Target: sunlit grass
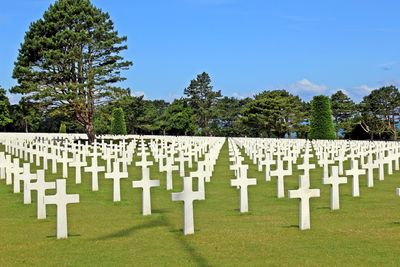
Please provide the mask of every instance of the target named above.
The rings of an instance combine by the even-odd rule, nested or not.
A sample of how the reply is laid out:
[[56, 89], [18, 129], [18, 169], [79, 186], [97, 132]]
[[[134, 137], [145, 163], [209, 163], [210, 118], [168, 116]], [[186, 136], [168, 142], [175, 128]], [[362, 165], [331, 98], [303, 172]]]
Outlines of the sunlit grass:
[[[81, 185], [75, 185], [74, 168], [69, 169], [67, 193], [79, 193], [81, 202], [68, 207], [69, 238], [65, 240], [56, 240], [56, 206], [47, 206], [48, 219], [41, 221], [36, 220], [36, 194], [32, 195], [33, 204], [24, 206], [22, 194], [12, 194], [12, 186], [6, 186], [4, 180], [0, 180], [0, 266], [16, 266], [20, 265], [41, 266], [243, 266], [283, 265], [298, 266], [325, 266], [329, 265], [366, 266], [398, 265], [398, 256], [400, 252], [400, 198], [395, 195], [395, 188], [400, 186], [400, 172], [396, 170], [392, 176], [387, 175], [384, 181], [375, 180], [375, 188], [366, 188], [366, 177], [360, 177], [360, 198], [351, 197], [351, 182], [340, 187], [341, 210], [331, 211], [329, 207], [330, 196], [329, 186], [322, 184], [322, 168], [311, 171], [311, 188], [321, 188], [321, 198], [311, 198], [311, 230], [301, 232], [298, 228], [298, 199], [276, 199], [276, 178], [269, 182], [264, 182], [264, 174], [246, 158], [246, 162], [250, 165], [248, 177], [257, 178], [258, 185], [249, 187], [249, 214], [239, 214], [239, 191], [229, 185], [234, 173], [229, 170], [228, 147], [226, 142], [218, 160], [211, 183], [206, 184], [206, 201], [195, 201], [195, 235], [183, 236], [182, 202], [171, 202], [171, 192], [165, 191], [165, 173], [158, 173], [158, 165], [151, 167], [151, 179], [161, 179], [161, 187], [152, 189], [152, 216], [141, 216], [141, 190], [132, 188], [130, 181], [140, 179], [140, 168], [133, 166], [129, 167], [129, 178], [121, 181], [121, 203], [112, 203], [112, 180], [104, 180], [104, 174], [100, 175], [99, 192], [91, 192], [91, 174], [83, 174]], [[299, 172], [294, 166], [294, 175], [285, 178], [285, 191], [297, 188]], [[174, 192], [182, 190], [181, 179], [174, 173]], [[46, 179], [51, 180], [61, 177], [61, 164], [58, 175], [47, 174]], [[47, 194], [55, 193], [50, 189]]]

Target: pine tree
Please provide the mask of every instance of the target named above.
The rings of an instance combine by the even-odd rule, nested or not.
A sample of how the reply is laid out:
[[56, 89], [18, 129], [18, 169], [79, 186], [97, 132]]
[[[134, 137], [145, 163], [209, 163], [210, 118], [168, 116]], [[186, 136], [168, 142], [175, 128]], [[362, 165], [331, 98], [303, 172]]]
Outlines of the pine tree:
[[114, 108], [112, 114], [112, 122], [111, 124], [112, 134], [119, 135], [126, 135], [127, 133], [126, 124], [123, 110], [121, 109], [123, 108]]
[[192, 80], [189, 86], [184, 89], [184, 93], [188, 98], [188, 102], [190, 106], [196, 111], [196, 115], [199, 128], [200, 128], [204, 135], [210, 135], [209, 123], [215, 114], [213, 114], [213, 109], [216, 104], [218, 99], [221, 98], [221, 91], [213, 91], [213, 87], [211, 84], [211, 80], [209, 75], [205, 72], [199, 74], [196, 79]]
[[2, 88], [0, 86], [0, 127], [3, 127], [12, 122], [12, 119], [9, 111], [10, 107], [10, 105], [8, 97], [6, 95], [6, 91]]
[[311, 111], [310, 126], [309, 139], [335, 139], [335, 133], [333, 121], [332, 116], [332, 111], [331, 107], [330, 100], [327, 96], [320, 95], [314, 97], [311, 103]]
[[17, 79], [18, 85], [12, 88], [12, 92], [26, 95], [28, 99], [42, 103], [50, 109], [60, 111], [67, 115], [75, 118], [85, 129], [90, 142], [93, 142], [95, 136], [94, 127], [94, 113], [96, 104], [107, 102], [115, 93], [125, 91], [112, 85], [125, 79], [121, 76], [120, 71], [128, 68], [133, 63], [124, 61], [120, 53], [128, 47], [123, 44], [128, 38], [119, 36], [109, 15], [93, 5], [89, 0], [58, 0], [44, 13], [43, 18], [31, 24], [21, 45], [12, 76]]

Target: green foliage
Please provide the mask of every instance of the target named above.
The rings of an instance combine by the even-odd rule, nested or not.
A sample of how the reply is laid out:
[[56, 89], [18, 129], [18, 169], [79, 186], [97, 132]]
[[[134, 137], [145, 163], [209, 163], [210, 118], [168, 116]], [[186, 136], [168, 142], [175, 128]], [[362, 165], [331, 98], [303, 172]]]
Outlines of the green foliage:
[[249, 98], [240, 100], [236, 98], [232, 97], [224, 97], [217, 100], [214, 110], [214, 118], [211, 120], [210, 127], [211, 134], [214, 136], [238, 136], [243, 132], [245, 127], [239, 123], [239, 119], [241, 115], [242, 107], [247, 104], [250, 100]]
[[345, 134], [350, 132], [353, 127], [352, 119], [355, 114], [356, 105], [343, 91], [339, 90], [331, 96], [331, 100], [332, 114], [334, 119], [335, 125], [336, 136], [339, 137], [339, 130], [343, 130]]
[[272, 137], [284, 137], [286, 134], [290, 137], [292, 133], [301, 129], [301, 125], [304, 121], [306, 117], [306, 107], [299, 97], [291, 94], [284, 90], [275, 90], [271, 91], [265, 91], [255, 96], [255, 99], [250, 101], [244, 108], [242, 113], [241, 122], [251, 129], [250, 136]]
[[124, 112], [122, 109], [123, 108], [114, 108], [112, 114], [112, 120], [111, 124], [112, 134], [117, 135], [126, 135], [127, 133], [126, 125], [125, 121]]
[[184, 89], [184, 93], [188, 100], [189, 105], [196, 111], [196, 117], [198, 126], [202, 134], [206, 135], [210, 135], [209, 123], [214, 117], [213, 110], [218, 100], [221, 96], [221, 91], [213, 91], [213, 87], [211, 84], [211, 79], [209, 75], [205, 72], [199, 74], [196, 79], [190, 81], [190, 85]]
[[333, 122], [332, 117], [332, 111], [331, 107], [330, 100], [327, 96], [319, 95], [321, 96], [315, 96], [312, 101], [311, 104], [310, 130], [308, 138], [312, 139], [335, 139], [335, 134]]
[[0, 127], [3, 127], [13, 122], [11, 115], [9, 111], [10, 107], [10, 104], [7, 96], [6, 95], [6, 91], [2, 88], [0, 86]]
[[190, 135], [194, 133], [196, 128], [194, 121], [194, 110], [189, 106], [187, 104], [183, 99], [175, 100], [175, 101], [165, 109], [164, 113], [160, 119], [160, 126], [165, 134], [172, 135]]
[[63, 122], [60, 124], [59, 133], [63, 134], [67, 133], [67, 128], [65, 123]]
[[18, 85], [12, 88], [12, 92], [26, 95], [27, 99], [40, 102], [50, 109], [58, 109], [66, 115], [75, 118], [85, 129], [91, 142], [94, 138], [93, 116], [96, 104], [107, 101], [115, 94], [123, 90], [112, 85], [125, 79], [120, 75], [120, 71], [128, 68], [132, 63], [128, 61], [124, 61], [120, 53], [128, 47], [122, 44], [126, 41], [126, 37], [119, 37], [110, 18], [109, 14], [93, 6], [89, 0], [58, 0], [44, 13], [43, 18], [31, 24], [20, 49], [13, 73], [13, 77], [17, 80]]
[[397, 140], [398, 130], [396, 126], [398, 124], [399, 120], [400, 94], [398, 89], [394, 86], [386, 86], [372, 91], [368, 96], [365, 96], [359, 106], [359, 110], [361, 114], [359, 119], [359, 123], [363, 129], [373, 137], [373, 135], [377, 135], [381, 136], [383, 133], [387, 132], [391, 134], [393, 140]]

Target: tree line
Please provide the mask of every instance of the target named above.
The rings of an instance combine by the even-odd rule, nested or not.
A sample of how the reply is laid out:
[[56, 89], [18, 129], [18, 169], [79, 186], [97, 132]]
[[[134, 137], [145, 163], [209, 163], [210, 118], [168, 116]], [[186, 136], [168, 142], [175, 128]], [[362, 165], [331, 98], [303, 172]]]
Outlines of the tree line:
[[[267, 90], [245, 99], [223, 96], [220, 91], [213, 88], [209, 74], [204, 72], [196, 76], [183, 91], [184, 96], [169, 103], [164, 100], [149, 100], [131, 95], [129, 88], [119, 88], [120, 82], [125, 80], [122, 73], [134, 64], [120, 54], [127, 49], [127, 37], [119, 35], [108, 13], [94, 6], [90, 0], [56, 0], [45, 12], [42, 18], [31, 24], [20, 47], [13, 71], [13, 77], [17, 82], [16, 86], [9, 88], [10, 93], [23, 94], [19, 103], [11, 105], [4, 89], [0, 89], [0, 130], [14, 132], [59, 132], [62, 124], [62, 131], [87, 133], [90, 142], [94, 140], [95, 134], [111, 134], [113, 125], [117, 125], [115, 117], [124, 118], [126, 124], [123, 128], [123, 133], [134, 134], [201, 135], [206, 136], [233, 136], [306, 138], [310, 136], [310, 119], [320, 116], [311, 112], [314, 102], [307, 102], [285, 90]], [[393, 86], [386, 86], [373, 91], [356, 105], [342, 90], [330, 96], [329, 103], [320, 106], [331, 106], [334, 123], [334, 135], [329, 134], [328, 138], [375, 139], [388, 139], [397, 140], [397, 129], [400, 103], [399, 90]]]
[[[163, 100], [147, 100], [142, 96], [132, 96], [128, 90], [104, 104], [96, 105], [94, 112], [94, 129], [96, 134], [113, 134], [114, 113], [119, 113], [118, 117], [124, 116], [125, 124], [123, 132], [130, 134], [186, 135], [221, 136], [239, 136], [281, 138], [308, 138], [310, 133], [310, 121], [313, 116], [324, 116], [323, 111], [312, 114], [312, 105], [313, 101], [307, 102], [285, 90], [269, 90], [261, 92], [252, 97], [241, 99], [233, 97], [223, 96], [220, 91], [214, 90], [209, 75], [205, 72], [198, 75], [184, 90], [184, 96], [169, 103]], [[365, 139], [397, 140], [397, 125], [399, 121], [400, 95], [398, 88], [394, 86], [387, 86], [371, 91], [360, 103], [356, 104], [344, 92], [339, 90], [328, 98], [334, 125], [334, 134], [332, 138]], [[71, 116], [58, 110], [49, 110], [44, 104], [22, 98], [18, 104], [10, 105], [5, 89], [0, 89], [0, 126], [2, 131], [19, 132], [58, 132], [60, 125], [64, 125], [68, 132], [85, 132], [85, 128]], [[318, 96], [313, 99], [322, 97]]]

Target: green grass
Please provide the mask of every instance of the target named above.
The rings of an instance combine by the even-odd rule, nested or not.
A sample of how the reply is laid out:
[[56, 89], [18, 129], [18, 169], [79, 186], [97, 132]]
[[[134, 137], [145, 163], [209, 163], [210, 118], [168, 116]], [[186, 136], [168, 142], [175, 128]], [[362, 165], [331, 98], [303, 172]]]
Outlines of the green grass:
[[[211, 183], [206, 184], [206, 201], [195, 201], [195, 235], [185, 237], [182, 232], [182, 202], [171, 202], [171, 192], [165, 191], [165, 174], [158, 173], [158, 165], [151, 168], [151, 179], [161, 179], [161, 187], [152, 189], [152, 203], [153, 215], [141, 216], [141, 190], [131, 188], [131, 180], [140, 179], [140, 168], [129, 167], [129, 178], [121, 181], [121, 203], [112, 203], [112, 181], [104, 179], [104, 174], [100, 175], [100, 192], [92, 192], [90, 174], [83, 174], [81, 185], [75, 185], [74, 168], [69, 169], [67, 193], [79, 193], [81, 203], [68, 206], [69, 239], [56, 240], [56, 215], [55, 206], [47, 206], [48, 219], [41, 221], [36, 220], [36, 195], [32, 194], [33, 204], [24, 206], [22, 194], [12, 194], [12, 186], [6, 186], [4, 180], [0, 180], [0, 266], [213, 266], [329, 266], [368, 266], [397, 265], [400, 252], [400, 198], [395, 195], [395, 190], [400, 184], [399, 172], [395, 171], [393, 176], [386, 175], [385, 181], [375, 181], [375, 188], [366, 188], [366, 177], [360, 177], [360, 198], [351, 197], [351, 178], [348, 184], [341, 186], [341, 210], [330, 211], [329, 186], [322, 185], [322, 168], [311, 171], [312, 188], [321, 188], [321, 198], [311, 198], [311, 230], [303, 231], [298, 230], [298, 199], [276, 199], [276, 178], [269, 182], [264, 182], [264, 174], [246, 158], [246, 162], [250, 164], [248, 176], [257, 178], [258, 185], [249, 187], [249, 214], [239, 214], [239, 191], [229, 185], [234, 173], [229, 171], [228, 146], [226, 141], [219, 157]], [[294, 165], [294, 175], [285, 179], [285, 191], [297, 188], [299, 173]], [[181, 179], [175, 175], [174, 192], [182, 191]], [[47, 174], [46, 180], [53, 180], [61, 176], [61, 165], [58, 175]], [[55, 193], [50, 189], [47, 194]]]

